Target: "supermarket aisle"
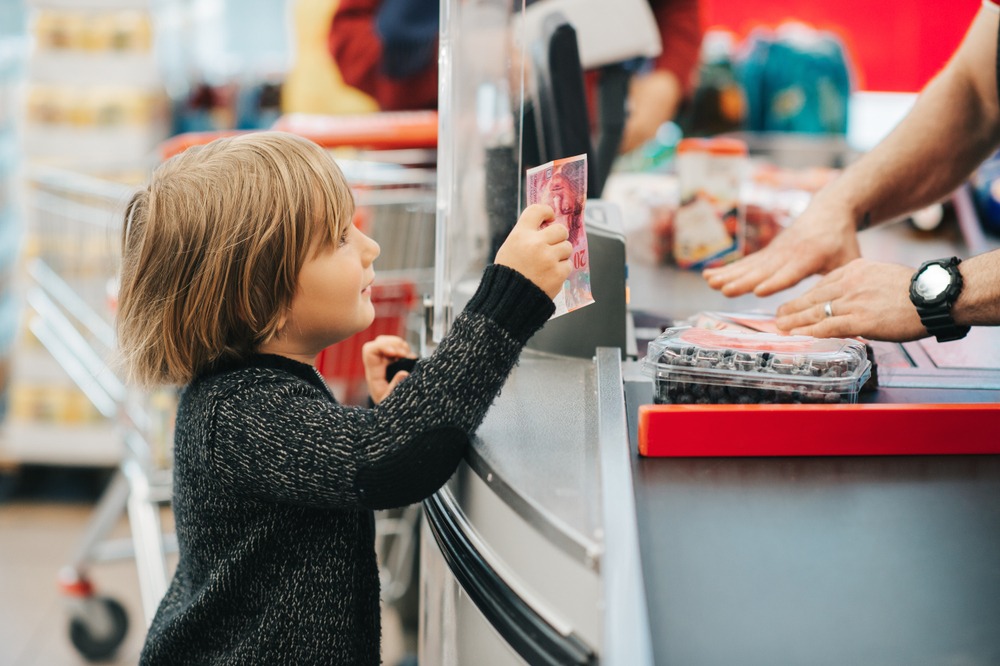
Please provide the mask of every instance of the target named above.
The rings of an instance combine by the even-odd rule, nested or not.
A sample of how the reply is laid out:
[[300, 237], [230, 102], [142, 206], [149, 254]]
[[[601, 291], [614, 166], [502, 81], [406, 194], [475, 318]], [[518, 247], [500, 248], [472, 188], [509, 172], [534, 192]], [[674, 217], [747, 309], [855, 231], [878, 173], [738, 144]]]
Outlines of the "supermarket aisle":
[[[76, 548], [93, 509], [92, 494], [99, 491], [103, 478], [61, 470], [32, 473], [30, 488], [21, 490], [0, 503], [0, 666], [76, 666], [88, 663], [76, 652], [69, 640], [67, 604], [56, 585], [56, 574]], [[130, 622], [129, 633], [115, 660], [102, 662], [112, 666], [137, 664], [144, 634], [144, 625], [135, 567], [131, 560], [98, 564], [92, 571], [93, 580], [100, 593], [116, 599], [127, 608]], [[114, 537], [129, 537], [128, 522], [123, 519], [116, 530]], [[171, 527], [170, 512], [164, 509], [164, 526]]]

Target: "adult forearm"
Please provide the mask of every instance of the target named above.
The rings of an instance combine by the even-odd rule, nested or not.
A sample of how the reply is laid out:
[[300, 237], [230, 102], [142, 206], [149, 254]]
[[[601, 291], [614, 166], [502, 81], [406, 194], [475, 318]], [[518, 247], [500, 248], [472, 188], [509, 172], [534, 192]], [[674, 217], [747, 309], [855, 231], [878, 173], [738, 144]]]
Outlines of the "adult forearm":
[[963, 277], [964, 285], [961, 295], [953, 307], [952, 314], [957, 323], [964, 325], [1000, 325], [1000, 249], [965, 260], [959, 267]]
[[997, 14], [981, 9], [962, 43], [948, 64], [922, 92], [913, 109], [887, 138], [850, 168], [823, 195], [830, 202], [845, 207], [859, 221], [865, 212], [870, 212], [873, 223], [890, 219], [937, 201], [951, 193], [996, 147], [1000, 139], [1000, 107], [997, 100], [996, 69]]
[[923, 92], [912, 110], [888, 137], [846, 171], [831, 187], [827, 195], [841, 197], [857, 219], [869, 212], [873, 223], [891, 219], [940, 200], [955, 190], [997, 145], [996, 129], [990, 125], [981, 100], [974, 89], [965, 82], [943, 72]]

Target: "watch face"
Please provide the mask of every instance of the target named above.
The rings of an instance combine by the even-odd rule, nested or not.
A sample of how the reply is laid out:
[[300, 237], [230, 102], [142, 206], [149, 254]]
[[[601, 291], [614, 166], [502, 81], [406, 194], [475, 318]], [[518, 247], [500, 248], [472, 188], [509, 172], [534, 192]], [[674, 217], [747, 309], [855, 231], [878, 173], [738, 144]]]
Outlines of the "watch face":
[[951, 280], [951, 274], [944, 268], [937, 264], [931, 264], [918, 276], [914, 286], [917, 294], [925, 300], [932, 300], [940, 296], [946, 291], [950, 284]]

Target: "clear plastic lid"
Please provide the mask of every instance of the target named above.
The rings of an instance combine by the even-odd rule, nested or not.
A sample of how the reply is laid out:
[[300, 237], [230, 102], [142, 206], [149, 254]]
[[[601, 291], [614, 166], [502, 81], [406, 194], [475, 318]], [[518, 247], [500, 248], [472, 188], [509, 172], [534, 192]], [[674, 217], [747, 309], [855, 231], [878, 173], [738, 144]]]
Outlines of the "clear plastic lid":
[[870, 375], [871, 367], [864, 344], [858, 340], [785, 335], [739, 330], [717, 330], [689, 327], [670, 328], [649, 344], [647, 355], [642, 365], [645, 373], [659, 380], [683, 377], [684, 381], [754, 387], [764, 386], [781, 391], [785, 386], [830, 392], [855, 393]]

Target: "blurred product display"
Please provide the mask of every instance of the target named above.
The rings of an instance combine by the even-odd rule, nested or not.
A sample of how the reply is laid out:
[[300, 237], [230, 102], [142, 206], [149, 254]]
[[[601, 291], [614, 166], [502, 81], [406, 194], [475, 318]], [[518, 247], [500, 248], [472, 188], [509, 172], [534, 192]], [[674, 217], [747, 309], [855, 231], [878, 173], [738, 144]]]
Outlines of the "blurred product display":
[[659, 127], [653, 138], [631, 152], [619, 155], [611, 170], [618, 172], [666, 172], [673, 169], [673, 162], [679, 142], [683, 139], [684, 133], [680, 126], [675, 121], [668, 121]]
[[746, 95], [748, 106], [745, 129], [756, 132], [794, 132], [842, 135], [846, 133], [848, 103], [852, 88], [852, 68], [843, 45], [835, 35], [800, 23], [786, 23], [774, 31], [758, 29], [748, 37], [738, 68], [738, 76]]
[[708, 139], [684, 139], [678, 146], [678, 157], [672, 165], [677, 172], [617, 172], [609, 179], [604, 198], [619, 205], [630, 227], [647, 230], [656, 262], [695, 270], [711, 263], [722, 263], [760, 250], [804, 210], [813, 195], [839, 173], [838, 169], [822, 166], [797, 168], [780, 166], [765, 156], [748, 157], [746, 145], [733, 137]]
[[0, 424], [5, 421], [9, 410], [11, 358], [21, 319], [20, 297], [15, 288], [16, 272], [24, 228], [24, 210], [20, 194], [21, 162], [18, 143], [19, 90], [23, 78], [26, 43], [22, 35], [24, 16], [20, 3], [5, 3], [0, 10], [0, 92]]
[[705, 136], [740, 130], [745, 124], [747, 112], [746, 96], [737, 75], [735, 35], [724, 30], [709, 30], [705, 35], [702, 44], [697, 86], [687, 107], [682, 110], [680, 122], [687, 136]]
[[89, 165], [133, 163], [142, 160], [169, 131], [168, 108], [154, 48], [153, 20], [148, 2], [137, 0], [110, 5], [98, 2], [61, 3], [39, 0], [31, 5], [30, 22], [31, 49], [28, 60], [25, 114], [24, 152], [29, 161], [58, 161], [67, 166], [85, 162]]
[[[282, 113], [286, 82], [293, 67], [307, 60], [293, 53], [291, 37], [301, 27], [291, 22], [293, 12], [298, 13], [302, 4], [257, 0], [209, 2], [205, 0], [186, 2], [175, 1], [155, 4], [158, 63], [170, 101], [171, 133], [265, 129], [270, 127]], [[324, 88], [321, 80], [311, 83], [318, 89]]]
[[719, 29], [707, 31], [703, 40], [697, 86], [679, 121], [686, 136], [707, 136], [736, 131], [773, 132], [843, 135], [847, 132], [848, 105], [855, 78], [852, 64], [843, 45], [835, 35], [798, 22], [787, 22], [776, 28], [757, 27], [740, 44], [732, 33]]
[[972, 178], [973, 196], [982, 225], [985, 230], [1000, 236], [1000, 153], [996, 153], [987, 160], [977, 169]]

